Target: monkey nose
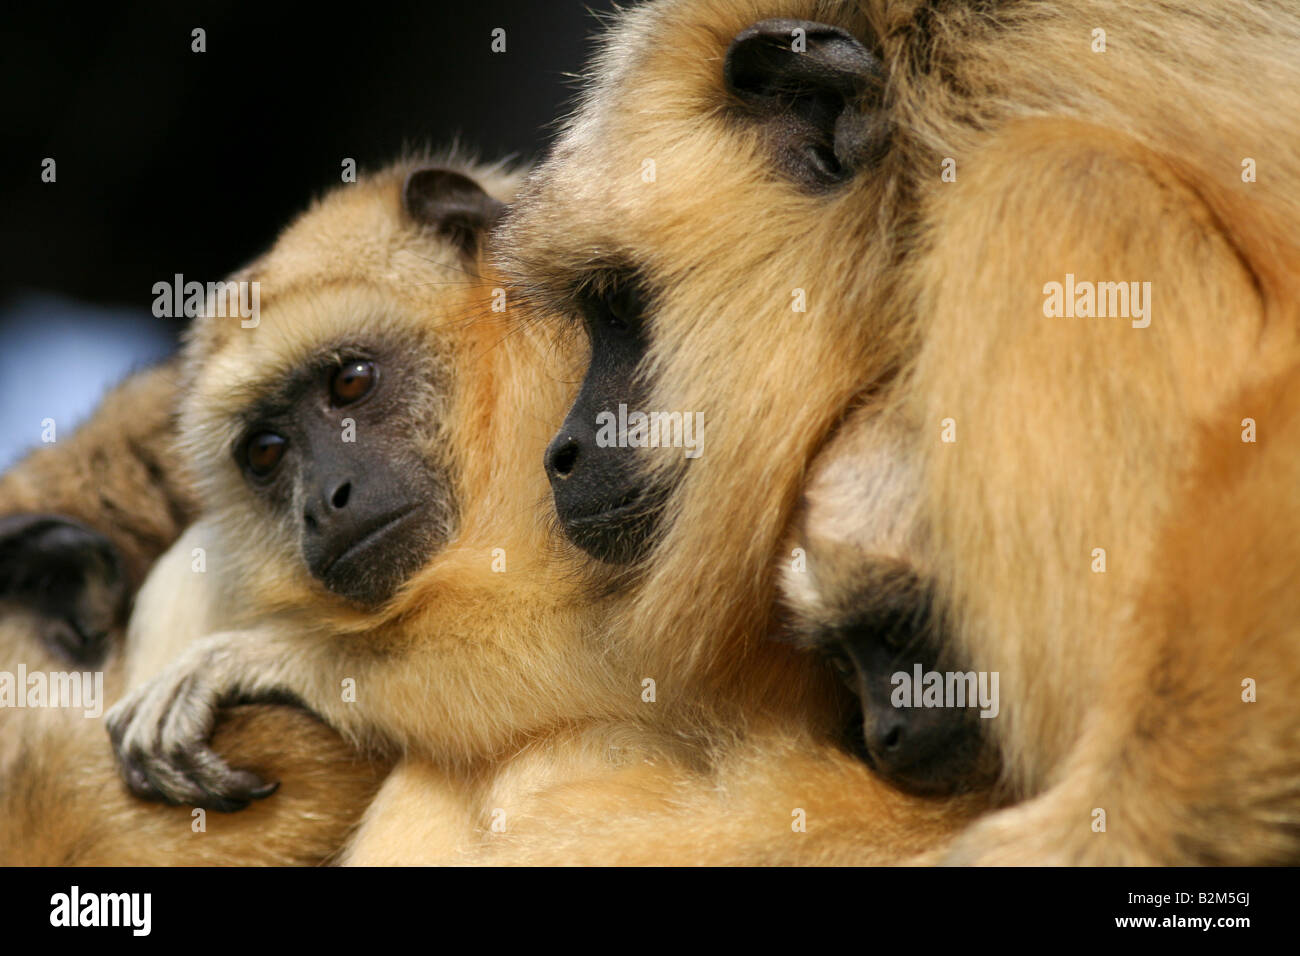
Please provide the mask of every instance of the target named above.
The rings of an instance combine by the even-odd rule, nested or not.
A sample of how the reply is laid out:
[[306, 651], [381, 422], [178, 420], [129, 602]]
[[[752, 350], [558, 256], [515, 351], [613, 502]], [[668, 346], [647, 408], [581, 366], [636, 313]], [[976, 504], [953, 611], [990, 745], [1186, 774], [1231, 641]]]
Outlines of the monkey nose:
[[320, 531], [322, 522], [332, 526], [332, 520], [347, 508], [353, 496], [353, 483], [349, 478], [337, 482], [325, 484], [321, 490], [319, 499], [307, 506], [303, 513], [304, 523], [308, 530], [314, 532]]
[[576, 466], [579, 456], [579, 444], [576, 438], [566, 435], [561, 435], [551, 442], [547, 449], [545, 456], [545, 466], [548, 476], [552, 481], [565, 480], [570, 476]]
[[351, 481], [344, 481], [337, 485], [337, 486], [329, 496], [329, 506], [335, 510], [341, 510], [347, 506], [351, 494], [352, 486]]

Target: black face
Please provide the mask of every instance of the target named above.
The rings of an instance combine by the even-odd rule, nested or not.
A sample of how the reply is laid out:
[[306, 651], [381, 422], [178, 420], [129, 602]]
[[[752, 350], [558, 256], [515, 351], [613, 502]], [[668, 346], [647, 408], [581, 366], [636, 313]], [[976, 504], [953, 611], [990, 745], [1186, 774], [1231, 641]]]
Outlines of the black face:
[[634, 279], [624, 276], [612, 279], [601, 289], [582, 296], [583, 318], [591, 349], [590, 363], [577, 399], [545, 455], [545, 468], [552, 487], [558, 517], [568, 537], [589, 555], [610, 563], [630, 563], [643, 555], [652, 539], [666, 493], [650, 482], [639, 449], [608, 442], [609, 428], [600, 428], [606, 414], [618, 421], [620, 403], [625, 406], [625, 413], [639, 409], [645, 390], [636, 376], [648, 345], [644, 297]]
[[366, 607], [381, 604], [446, 540], [451, 521], [451, 501], [445, 477], [418, 444], [418, 430], [409, 396], [425, 385], [398, 350], [382, 351], [353, 346], [335, 352], [346, 357], [341, 361], [325, 358], [291, 377], [281, 390], [256, 408], [234, 454], [250, 486], [296, 529], [305, 566], [327, 589]]
[[847, 619], [814, 635], [811, 643], [821, 651], [861, 704], [861, 720], [849, 735], [857, 750], [880, 774], [903, 789], [920, 794], [948, 794], [987, 782], [990, 772], [991, 751], [984, 747], [978, 701], [971, 698], [962, 707], [895, 706], [900, 692], [893, 675], [931, 672], [945, 673], [951, 660], [937, 627], [932, 598], [923, 582], [890, 574], [894, 586], [874, 586]]

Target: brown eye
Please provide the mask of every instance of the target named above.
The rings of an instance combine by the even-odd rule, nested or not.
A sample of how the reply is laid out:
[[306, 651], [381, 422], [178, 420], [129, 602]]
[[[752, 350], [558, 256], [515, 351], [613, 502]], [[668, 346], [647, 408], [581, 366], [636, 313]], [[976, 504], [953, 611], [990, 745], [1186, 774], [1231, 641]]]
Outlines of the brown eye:
[[638, 292], [635, 287], [622, 286], [606, 296], [604, 302], [605, 321], [613, 329], [624, 332], [632, 332], [638, 330], [642, 323], [643, 306]]
[[345, 364], [334, 373], [330, 383], [330, 396], [334, 405], [339, 406], [350, 404], [357, 401], [370, 391], [377, 377], [377, 371], [373, 363], [366, 361], [356, 361]]
[[247, 443], [245, 449], [245, 458], [249, 471], [259, 477], [265, 477], [274, 470], [282, 458], [287, 444], [287, 439], [273, 432], [261, 432], [252, 436]]

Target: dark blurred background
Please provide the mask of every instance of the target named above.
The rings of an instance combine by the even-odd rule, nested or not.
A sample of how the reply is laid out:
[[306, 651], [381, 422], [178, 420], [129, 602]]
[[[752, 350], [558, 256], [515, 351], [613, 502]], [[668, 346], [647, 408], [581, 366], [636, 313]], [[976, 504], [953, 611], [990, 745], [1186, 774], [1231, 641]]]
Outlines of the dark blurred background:
[[[486, 158], [540, 156], [573, 92], [569, 75], [582, 68], [607, 0], [433, 0], [389, 9], [374, 3], [283, 10], [271, 4], [220, 2], [83, 6], [6, 4], [0, 48], [3, 155], [0, 309], [0, 469], [40, 440], [42, 419], [54, 418], [61, 437], [89, 412], [110, 384], [173, 350], [182, 321], [152, 317], [153, 284], [181, 272], [187, 280], [215, 281], [257, 254], [310, 198], [339, 183], [343, 158], [354, 158], [362, 170], [380, 165], [406, 147], [446, 144], [456, 137]], [[41, 182], [42, 160], [56, 160], [56, 183]], [[206, 53], [191, 52], [193, 29], [206, 30]], [[506, 30], [506, 52], [492, 53], [492, 30]]]

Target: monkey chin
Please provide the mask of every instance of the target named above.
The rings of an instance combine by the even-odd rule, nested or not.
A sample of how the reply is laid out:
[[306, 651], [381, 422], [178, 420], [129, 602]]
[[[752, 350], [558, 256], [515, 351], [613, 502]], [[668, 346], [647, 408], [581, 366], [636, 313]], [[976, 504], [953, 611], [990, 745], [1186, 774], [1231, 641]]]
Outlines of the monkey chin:
[[384, 515], [365, 528], [341, 549], [317, 562], [319, 570], [313, 569], [314, 576], [331, 592], [364, 609], [373, 609], [387, 602], [417, 569], [423, 566], [432, 555], [441, 536], [436, 532], [439, 524], [437, 509], [419, 505], [410, 505]]
[[667, 491], [642, 490], [627, 496], [616, 506], [595, 512], [582, 514], [567, 514], [557, 506], [557, 514], [564, 532], [571, 542], [589, 556], [607, 564], [628, 565], [639, 563], [652, 550], [668, 498]]

